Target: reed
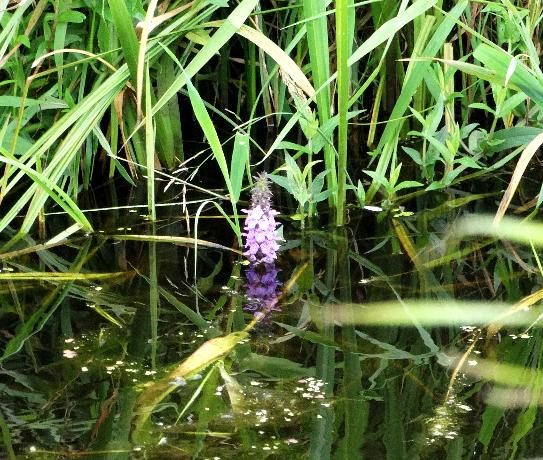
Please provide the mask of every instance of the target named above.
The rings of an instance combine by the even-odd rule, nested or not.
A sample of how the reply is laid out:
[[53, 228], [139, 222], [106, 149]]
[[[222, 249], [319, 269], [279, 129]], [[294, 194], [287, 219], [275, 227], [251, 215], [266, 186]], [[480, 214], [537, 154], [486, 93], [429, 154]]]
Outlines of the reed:
[[[402, 190], [416, 188], [418, 194], [447, 187], [494, 170], [496, 153], [504, 166], [516, 156], [511, 149], [529, 143], [540, 132], [523, 127], [527, 123], [536, 128], [543, 99], [538, 53], [533, 44], [540, 30], [541, 10], [535, 3], [493, 2], [470, 9], [469, 3], [419, 0], [397, 2], [304, 0], [276, 8], [266, 2], [243, 0], [233, 9], [220, 2], [194, 2], [166, 5], [151, 0], [138, 5], [112, 0], [100, 7], [59, 5], [56, 9], [43, 0], [30, 9], [31, 1], [19, 2], [15, 8], [0, 10], [5, 25], [0, 33], [0, 67], [6, 76], [0, 88], [1, 160], [5, 166], [0, 182], [0, 201], [5, 207], [0, 220], [1, 231], [24, 213], [17, 225], [19, 236], [29, 232], [48, 206], [60, 206], [82, 229], [91, 229], [77, 203], [78, 192], [117, 176], [135, 184], [141, 175], [146, 176], [150, 217], [155, 216], [156, 171], [172, 170], [185, 161], [191, 162], [192, 177], [198, 176], [203, 165], [186, 146], [196, 142], [212, 156], [234, 212], [233, 231], [239, 233], [236, 205], [253, 174], [263, 169], [280, 171], [287, 168], [287, 156], [295, 158], [310, 196], [301, 212], [311, 215], [333, 209], [336, 223], [341, 226], [348, 206], [401, 202], [411, 196]], [[502, 139], [512, 139], [522, 131], [519, 143], [512, 147]], [[266, 146], [262, 132], [275, 133]], [[489, 115], [489, 123], [481, 122], [481, 115]], [[404, 145], [414, 138], [418, 147]], [[523, 174], [519, 166], [515, 181]]]

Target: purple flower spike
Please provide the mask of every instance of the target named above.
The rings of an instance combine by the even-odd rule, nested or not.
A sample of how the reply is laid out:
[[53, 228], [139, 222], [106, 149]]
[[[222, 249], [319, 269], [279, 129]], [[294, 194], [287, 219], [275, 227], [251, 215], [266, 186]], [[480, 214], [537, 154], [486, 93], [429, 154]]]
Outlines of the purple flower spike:
[[257, 264], [261, 263], [270, 264], [276, 260], [279, 247], [277, 241], [281, 240], [277, 232], [277, 226], [280, 224], [275, 221], [275, 216], [279, 213], [271, 208], [271, 202], [272, 194], [269, 188], [266, 174], [262, 173], [255, 178], [255, 184], [252, 192], [251, 201], [251, 206], [249, 210], [242, 210], [247, 216], [244, 227], [245, 245], [245, 250], [244, 255], [247, 256], [252, 264]]

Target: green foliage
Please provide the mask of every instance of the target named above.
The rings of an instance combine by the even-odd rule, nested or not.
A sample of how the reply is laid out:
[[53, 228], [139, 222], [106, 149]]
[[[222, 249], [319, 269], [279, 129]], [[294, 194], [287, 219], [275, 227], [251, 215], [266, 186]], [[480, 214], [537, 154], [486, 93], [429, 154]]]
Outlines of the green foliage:
[[[423, 186], [420, 182], [407, 180], [405, 181], [398, 182], [399, 180], [402, 164], [399, 163], [392, 173], [390, 179], [383, 176], [378, 176], [376, 172], [372, 171], [366, 171], [364, 172], [374, 180], [374, 182], [382, 186], [388, 200], [393, 200], [397, 192], [403, 189]], [[360, 183], [357, 189], [357, 194], [360, 198], [365, 196]]]
[[[25, 209], [20, 234], [28, 232], [47, 203], [60, 204], [81, 227], [88, 227], [77, 208], [77, 193], [100, 181], [98, 172], [107, 160], [108, 179], [116, 175], [135, 182], [140, 174], [147, 176], [150, 210], [158, 184], [150, 169], [174, 169], [187, 160], [198, 172], [203, 164], [186, 154], [187, 138], [201, 130], [214, 157], [231, 203], [237, 203], [256, 166], [293, 140], [297, 130], [306, 138], [295, 150], [302, 174], [286, 176], [302, 214], [315, 214], [324, 196], [329, 207], [337, 207], [337, 222], [342, 223], [348, 190], [355, 190], [359, 205], [401, 200], [406, 184], [425, 183], [427, 191], [453, 186], [475, 171], [482, 175], [519, 146], [527, 144], [540, 126], [543, 76], [535, 43], [541, 11], [531, 2], [524, 7], [511, 2], [490, 2], [471, 11], [466, 1], [456, 2], [449, 11], [443, 11], [443, 2], [421, 0], [398, 3], [302, 1], [275, 10], [253, 0], [244, 0], [235, 7], [224, 1], [169, 5], [166, 11], [156, 2], [59, 3], [56, 7], [44, 0], [31, 9], [29, 1], [18, 2], [17, 8], [0, 12], [0, 66], [7, 75], [0, 89], [1, 148], [11, 162], [0, 180], [0, 197], [14, 197], [0, 222], [2, 230]], [[255, 135], [263, 121], [280, 129], [266, 150]], [[62, 189], [72, 201], [60, 201], [35, 181], [39, 176], [50, 190]], [[397, 183], [398, 165], [411, 162], [416, 166]], [[364, 170], [372, 179], [366, 191], [356, 184]], [[241, 77], [237, 62], [248, 57], [250, 65], [246, 77]], [[24, 183], [31, 185], [17, 198], [13, 191]], [[282, 26], [277, 32], [268, 27], [274, 21]], [[332, 16], [336, 19], [335, 36], [329, 24]], [[371, 27], [360, 21], [367, 11]], [[223, 129], [222, 122], [234, 128], [236, 134]], [[246, 21], [252, 13], [257, 28]], [[189, 115], [185, 109], [189, 99], [192, 105]], [[405, 38], [405, 46], [399, 47], [399, 37]], [[416, 145], [404, 145], [409, 136]], [[365, 138], [370, 151], [362, 151]], [[306, 185], [295, 182], [303, 175]]]
[[[268, 447], [246, 414], [281, 406], [286, 401], [298, 404], [295, 429], [287, 423], [278, 426], [273, 436], [303, 436], [297, 448], [283, 445], [277, 457], [358, 458], [365, 449], [378, 458], [463, 458], [479, 442], [486, 456], [535, 457], [542, 383], [540, 317], [543, 229], [534, 219], [543, 202], [539, 176], [519, 195], [516, 188], [532, 165], [543, 138], [543, 74], [540, 63], [543, 9], [538, 1], [444, 2], [440, 0], [364, 1], [297, 0], [288, 2], [205, 0], [191, 2], [146, 0], [0, 1], [0, 230], [4, 246], [0, 282], [3, 352], [0, 415], [1, 441], [11, 459], [28, 452], [17, 452], [19, 439], [37, 439], [54, 455], [63, 455], [74, 446], [110, 455], [129, 453], [132, 426], [157, 449], [150, 456], [220, 456], [227, 445]], [[239, 256], [242, 238], [238, 209], [245, 204], [252, 175], [263, 170], [289, 197], [277, 196], [282, 212], [302, 231], [283, 251], [281, 303], [289, 305], [271, 325], [277, 337], [257, 337], [257, 319], [244, 314]], [[92, 219], [84, 191], [102, 190], [114, 178], [142, 188], [147, 198], [145, 216], [159, 223], [162, 191], [175, 187], [175, 231], [157, 235], [172, 223], [147, 227], [148, 233], [115, 230], [109, 250], [89, 246], [89, 233], [108, 230], [108, 220]], [[369, 224], [349, 212], [356, 238], [304, 226], [317, 215], [342, 229], [353, 202], [361, 208], [386, 210]], [[66, 339], [84, 327], [95, 328], [94, 345], [74, 363], [60, 357]], [[103, 370], [129, 356], [142, 362], [141, 373], [163, 372], [142, 383]], [[292, 388], [309, 377], [325, 381], [325, 401], [296, 403]], [[469, 434], [456, 429], [464, 417], [462, 409], [481, 388], [491, 386]], [[466, 365], [453, 349], [470, 355], [483, 336], [457, 329], [468, 324], [489, 330], [482, 355]], [[177, 451], [167, 451], [156, 425], [146, 423], [151, 414], [170, 421]], [[454, 427], [456, 439], [441, 446], [427, 442], [438, 426]], [[496, 218], [457, 219], [459, 214], [492, 207], [503, 194]], [[78, 403], [78, 390], [88, 391], [83, 405], [67, 406], [57, 397], [67, 390]], [[522, 222], [502, 217], [511, 202], [530, 217]], [[175, 246], [184, 246], [183, 263], [166, 273]], [[227, 236], [204, 224], [217, 216], [227, 226]], [[361, 229], [375, 227], [385, 235], [362, 235]], [[115, 290], [130, 270], [125, 293]], [[112, 267], [94, 263], [97, 251]], [[230, 438], [222, 444], [209, 441], [211, 436]], [[70, 220], [57, 226], [55, 212]], [[98, 363], [90, 376], [81, 370]], [[288, 260], [295, 260], [296, 270], [288, 271]], [[195, 332], [189, 341], [177, 333]], [[492, 336], [504, 328], [499, 344]], [[126, 262], [140, 250], [144, 257]], [[469, 376], [469, 390], [459, 373]], [[475, 187], [483, 178], [484, 194]], [[233, 265], [231, 276], [221, 271]]]
[[278, 169], [286, 171], [286, 176], [282, 176], [274, 174], [269, 174], [268, 178], [283, 188], [295, 198], [298, 204], [298, 213], [290, 217], [297, 220], [303, 220], [308, 213], [311, 206], [327, 199], [330, 195], [330, 191], [322, 191], [327, 171], [323, 171], [313, 178], [313, 180], [308, 182], [307, 178], [311, 173], [312, 167], [320, 162], [316, 161], [309, 163], [301, 170], [295, 160], [287, 153], [285, 155], [285, 166]]

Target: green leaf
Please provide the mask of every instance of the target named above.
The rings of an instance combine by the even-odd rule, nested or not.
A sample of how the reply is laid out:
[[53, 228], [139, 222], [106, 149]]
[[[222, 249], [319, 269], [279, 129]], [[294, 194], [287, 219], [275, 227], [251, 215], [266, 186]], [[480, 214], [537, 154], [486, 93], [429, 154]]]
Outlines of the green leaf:
[[303, 221], [305, 216], [302, 214], [295, 213], [297, 214], [292, 214], [289, 216], [291, 220], [298, 221]]
[[472, 157], [464, 156], [459, 159], [455, 160], [454, 164], [455, 163], [461, 164], [468, 167], [476, 169], [482, 169], [482, 165], [481, 167]]
[[359, 180], [358, 180], [356, 188], [356, 195], [357, 199], [359, 202], [360, 206], [365, 206], [365, 190], [361, 181]]
[[289, 150], [293, 150], [297, 152], [309, 153], [312, 151], [309, 147], [287, 141], [281, 141], [278, 145], [277, 149]]
[[233, 197], [232, 187], [227, 163], [218, 134], [201, 97], [197, 90], [188, 78], [186, 82], [189, 97], [195, 116], [205, 136], [221, 172], [230, 196]]
[[494, 132], [493, 141], [498, 141], [498, 143], [491, 144], [487, 142], [486, 150], [490, 152], [498, 152], [529, 144], [536, 136], [543, 132], [543, 129], [535, 127], [519, 126], [501, 130]]
[[423, 186], [423, 184], [419, 182], [415, 181], [403, 181], [394, 187], [394, 190], [397, 191], [408, 188], [419, 187]]
[[[510, 61], [514, 58], [496, 45], [492, 46], [482, 42], [474, 51], [474, 57], [498, 75], [502, 86], [505, 82], [507, 73], [510, 65]], [[521, 91], [533, 100], [538, 106], [543, 107], [543, 90], [542, 83], [534, 76], [532, 72], [526, 65], [521, 62], [517, 61], [514, 73], [510, 76], [509, 85], [510, 88], [515, 88]]]
[[[176, 308], [179, 312], [187, 317], [191, 322], [202, 330], [209, 328], [209, 323], [198, 313], [186, 305], [171, 293], [165, 289], [159, 286], [159, 294], [168, 302]], [[144, 277], [148, 282], [150, 282], [148, 278]]]
[[[41, 99], [34, 99], [28, 98], [24, 99], [24, 103], [25, 107], [37, 107], [41, 110], [62, 109], [68, 108], [66, 102], [60, 99], [49, 97], [45, 98]], [[18, 96], [1, 95], [0, 98], [0, 107], [13, 107], [20, 108], [23, 102], [23, 98]]]
[[315, 194], [312, 196], [312, 200], [314, 203], [318, 203], [327, 199], [333, 191], [331, 190], [325, 190], [325, 191]]
[[247, 332], [242, 331], [231, 333], [225, 336], [217, 337], [207, 341], [203, 344], [175, 368], [175, 369], [160, 380], [145, 388], [139, 396], [137, 403], [137, 416], [134, 422], [134, 436], [136, 440], [142, 434], [145, 424], [155, 407], [169, 394], [176, 389], [176, 385], [172, 385], [170, 382], [189, 378], [225, 356], [233, 350], [240, 341], [244, 340], [247, 336]]
[[352, 54], [348, 61], [348, 65], [351, 66], [391, 37], [407, 24], [416, 18], [422, 15], [436, 4], [436, 0], [417, 0], [400, 15], [384, 23], [356, 50]]
[[78, 11], [70, 10], [69, 11], [65, 11], [60, 13], [58, 16], [57, 21], [60, 22], [78, 23], [82, 23], [86, 20], [86, 15]]
[[317, 176], [313, 178], [312, 189], [312, 194], [315, 195], [321, 192], [322, 189], [324, 185], [324, 179], [328, 172], [329, 171], [322, 171], [322, 172], [317, 175]]
[[423, 164], [422, 158], [419, 152], [416, 150], [412, 148], [404, 146], [402, 146], [402, 149], [411, 157], [414, 162], [420, 166], [424, 165]]
[[402, 164], [400, 162], [392, 171], [390, 175], [389, 181], [392, 186], [394, 187], [396, 184], [399, 178], [401, 171]]
[[493, 437], [495, 433], [496, 428], [501, 418], [503, 417], [505, 410], [504, 408], [487, 405], [482, 415], [482, 422], [481, 427], [478, 434], [478, 440], [482, 443], [484, 447], [486, 452]]
[[293, 179], [300, 181], [302, 181], [302, 173], [295, 160], [287, 153], [285, 153], [285, 161], [287, 174], [291, 173], [293, 177]]
[[438, 190], [449, 186], [449, 184], [444, 182], [443, 180], [439, 181], [436, 181], [432, 182], [429, 186], [424, 189], [427, 191]]
[[519, 105], [525, 101], [528, 97], [523, 93], [518, 93], [507, 99], [504, 102], [501, 106], [499, 111], [498, 116], [502, 117], [506, 116], [510, 113]]
[[234, 147], [231, 162], [230, 175], [232, 190], [232, 201], [236, 203], [239, 199], [242, 187], [243, 179], [246, 168], [249, 161], [249, 135], [245, 133], [237, 132], [234, 141]]
[[196, 284], [199, 292], [204, 295], [215, 285], [215, 278], [221, 271], [223, 266], [222, 253], [220, 255], [220, 260], [215, 265], [211, 273], [207, 276], [199, 276]]
[[286, 190], [287, 190], [288, 193], [293, 194], [293, 189], [292, 191], [291, 185], [287, 178], [285, 177], [273, 174], [268, 174], [268, 176], [267, 176], [270, 180]]
[[30, 41], [27, 35], [26, 35], [20, 34], [22, 35], [18, 35], [16, 39], [16, 42], [21, 44], [27, 48], [30, 48]]
[[468, 105], [470, 106], [468, 107], [475, 109], [479, 109], [484, 110], [490, 113], [495, 114], [495, 111], [487, 105], [483, 103], [472, 103]]
[[341, 348], [332, 340], [320, 334], [302, 329], [282, 323], [278, 322], [277, 324], [289, 332], [299, 337], [304, 340], [314, 343], [328, 346], [337, 348]]
[[128, 66], [132, 82], [135, 86], [136, 82], [139, 45], [133, 25], [133, 20], [127, 8], [126, 2], [123, 0], [107, 0], [111, 9], [112, 16], [121, 46], [123, 50], [124, 57]]

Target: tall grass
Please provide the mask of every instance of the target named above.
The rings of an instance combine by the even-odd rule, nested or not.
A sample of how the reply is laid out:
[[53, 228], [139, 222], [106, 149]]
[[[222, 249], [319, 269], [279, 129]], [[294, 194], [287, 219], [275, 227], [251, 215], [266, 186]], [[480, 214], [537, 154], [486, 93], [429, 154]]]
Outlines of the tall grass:
[[[403, 198], [406, 188], [440, 189], [463, 180], [467, 172], [483, 172], [493, 166], [496, 155], [511, 162], [514, 148], [527, 144], [537, 135], [538, 113], [543, 100], [537, 43], [542, 9], [534, 2], [491, 2], [475, 7], [466, 1], [404, 0], [399, 2], [302, 0], [275, 9], [271, 3], [246, 0], [227, 8], [226, 3], [202, 1], [162, 4], [153, 0], [139, 3], [110, 0], [94, 7], [42, 2], [1, 3], [0, 64], [4, 77], [0, 90], [0, 149], [5, 168], [0, 179], [1, 231], [16, 221], [21, 235], [30, 230], [49, 202], [62, 207], [81, 228], [92, 230], [77, 205], [78, 192], [116, 176], [132, 181], [147, 177], [150, 218], [154, 218], [154, 191], [158, 186], [154, 170], [172, 170], [195, 155], [194, 142], [209, 151], [237, 216], [236, 204], [255, 171], [282, 167], [286, 152], [293, 156], [301, 169], [309, 167], [304, 178], [309, 199], [300, 205], [312, 214], [325, 207], [335, 208], [336, 224], [343, 225], [346, 207], [352, 203], [392, 203]], [[324, 170], [325, 190], [314, 185]], [[240, 136], [248, 146], [240, 155]], [[265, 146], [262, 132], [273, 135]], [[411, 137], [419, 147], [404, 145]], [[239, 234], [239, 222], [232, 225]]]

